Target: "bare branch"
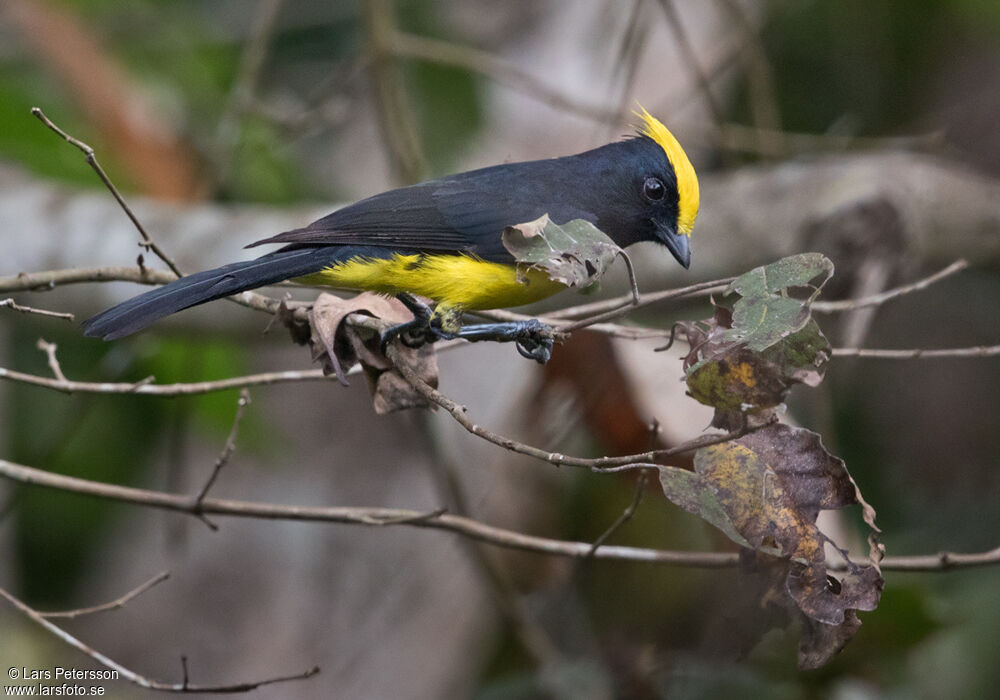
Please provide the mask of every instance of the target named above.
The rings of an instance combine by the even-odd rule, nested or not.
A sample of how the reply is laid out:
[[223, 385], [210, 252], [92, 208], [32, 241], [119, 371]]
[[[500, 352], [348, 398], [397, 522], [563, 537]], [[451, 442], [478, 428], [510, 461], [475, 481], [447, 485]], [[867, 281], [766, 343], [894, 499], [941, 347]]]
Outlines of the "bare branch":
[[498, 434], [472, 421], [466, 414], [467, 408], [460, 405], [426, 383], [411, 368], [398, 361], [395, 348], [391, 346], [386, 350], [389, 357], [405, 380], [429, 402], [441, 407], [469, 432], [507, 450], [559, 466], [579, 467], [604, 472], [614, 472], [640, 468], [661, 466], [651, 463], [657, 460], [738, 438], [750, 431], [759, 429], [768, 423], [750, 427], [745, 427], [737, 432], [718, 435], [706, 435], [668, 449], [653, 450], [639, 454], [612, 457], [582, 458], [544, 450]]
[[67, 611], [44, 612], [38, 611], [39, 615], [46, 618], [58, 618], [71, 619], [86, 615], [119, 609], [133, 599], [169, 578], [169, 572], [163, 571], [115, 600], [99, 605]]
[[393, 25], [392, 9], [388, 0], [365, 0], [360, 4], [367, 47], [371, 57], [369, 72], [375, 109], [393, 166], [400, 178], [408, 184], [421, 180], [426, 166], [413, 117], [395, 59], [396, 30]]
[[46, 353], [49, 366], [58, 382], [64, 382], [68, 381], [65, 376], [62, 370], [56, 355], [57, 345], [46, 341], [40, 338], [36, 345], [38, 349]]
[[673, 0], [659, 0], [675, 38], [682, 57], [700, 89], [715, 123], [721, 126], [725, 121], [723, 112], [711, 90], [711, 85], [709, 77], [701, 66], [696, 52], [681, 21]]
[[[321, 507], [275, 504], [206, 498], [201, 505], [201, 512], [216, 515], [260, 519], [357, 524], [372, 526], [400, 525], [449, 531], [497, 546], [552, 555], [583, 559], [591, 555], [592, 543], [567, 541], [538, 537], [496, 527], [465, 517], [439, 511], [427, 512], [385, 508]], [[189, 496], [107, 484], [44, 471], [0, 459], [0, 476], [18, 482], [197, 516]], [[729, 568], [738, 565], [738, 552], [687, 552], [621, 546], [603, 545], [594, 552], [593, 558], [661, 564], [692, 568]], [[881, 563], [882, 570], [919, 571], [941, 571], [1000, 564], [1000, 547], [987, 552], [967, 554], [944, 552], [931, 555], [884, 558]]]
[[161, 682], [141, 675], [129, 669], [89, 646], [48, 620], [41, 614], [0, 587], [0, 595], [27, 617], [69, 645], [75, 648], [107, 668], [117, 671], [120, 677], [134, 684], [148, 689], [172, 692], [230, 693], [247, 692], [263, 686], [288, 681], [306, 679], [319, 673], [319, 667], [314, 667], [303, 673], [253, 682], [214, 686], [189, 684], [186, 680], [181, 684]]
[[239, 141], [240, 118], [253, 103], [259, 78], [284, 0], [259, 0], [253, 14], [249, 36], [241, 54], [236, 76], [229, 93], [225, 110], [219, 118], [216, 129], [216, 166], [220, 182], [227, 182], [232, 169], [233, 153]]
[[[190, 496], [96, 482], [66, 475], [52, 473], [0, 459], [0, 476], [19, 482], [107, 499], [193, 515], [203, 514], [273, 520], [328, 522], [374, 526], [409, 526], [450, 531], [484, 542], [502, 547], [575, 558], [586, 558], [593, 544], [586, 542], [574, 542], [538, 537], [496, 527], [469, 518], [440, 511], [427, 512], [387, 508], [325, 507], [288, 505], [206, 498], [196, 512]], [[700, 568], [724, 568], [737, 565], [737, 553], [685, 552], [608, 545], [597, 549], [594, 558], [624, 560]]]
[[831, 353], [835, 357], [855, 357], [881, 359], [934, 359], [957, 358], [982, 358], [1000, 356], [1000, 345], [980, 346], [962, 348], [930, 349], [919, 348], [915, 349], [877, 349], [855, 348], [834, 348]]
[[891, 570], [903, 572], [936, 572], [995, 565], [1000, 564], [1000, 546], [991, 550], [977, 553], [959, 553], [944, 551], [929, 555], [918, 555], [887, 557], [882, 560], [880, 567], [884, 570]]
[[824, 152], [840, 152], [850, 149], [859, 150], [912, 151], [933, 149], [942, 143], [944, 134], [940, 131], [896, 136], [862, 136], [825, 133], [814, 133], [764, 128], [729, 122], [719, 125], [682, 121], [685, 137], [693, 143], [711, 146], [720, 150], [737, 153], [745, 153], [773, 159], [785, 158], [796, 154]]
[[248, 389], [245, 387], [241, 389], [232, 426], [223, 449], [213, 466], [213, 470], [194, 500], [195, 509], [199, 507], [216, 480], [221, 470], [229, 460], [236, 446], [236, 440], [240, 424], [243, 418], [246, 406], [250, 403], [250, 395]]
[[[65, 379], [51, 379], [4, 368], [0, 368], [0, 379], [38, 386], [66, 393], [133, 394], [169, 397], [195, 395], [254, 386], [313, 381], [337, 381], [324, 375], [321, 370], [281, 371], [256, 374], [211, 381], [167, 384], [152, 384], [153, 377], [148, 377], [138, 382], [84, 382]], [[356, 374], [360, 370], [352, 368], [347, 374]]]
[[50, 129], [71, 144], [83, 152], [88, 163], [111, 193], [138, 231], [143, 241], [141, 245], [155, 254], [179, 277], [183, 274], [174, 262], [154, 241], [128, 206], [119, 192], [98, 162], [94, 149], [85, 143], [69, 135], [56, 125], [37, 107], [33, 107], [30, 112]]
[[135, 267], [110, 266], [97, 268], [72, 268], [19, 274], [0, 278], [0, 292], [33, 291], [47, 291], [62, 285], [90, 282], [126, 281], [149, 285], [166, 284], [178, 278], [171, 272]]
[[514, 65], [504, 61], [487, 52], [446, 41], [395, 31], [386, 47], [397, 56], [449, 66], [480, 74], [496, 82], [529, 95], [559, 110], [569, 111], [601, 123], [618, 124], [622, 122], [622, 114], [599, 106], [581, 102], [548, 85]]
[[[487, 581], [499, 609], [527, 654], [537, 666], [543, 666], [559, 660], [561, 655], [555, 642], [525, 607], [507, 572], [500, 566], [499, 562], [489, 557], [484, 543], [462, 537], [463, 543], [472, 561]], [[462, 483], [459, 471], [444, 447], [439, 433], [431, 428], [429, 422], [425, 422], [430, 436], [429, 444], [434, 455], [430, 465], [439, 490], [446, 501], [454, 506], [454, 512], [463, 517], [471, 517], [467, 494]]]
[[65, 319], [71, 321], [76, 317], [71, 313], [66, 313], [50, 311], [21, 305], [17, 304], [12, 297], [7, 299], [0, 300], [0, 307], [6, 307], [18, 312]]
[[588, 557], [592, 557], [599, 547], [601, 547], [613, 534], [633, 517], [641, 501], [646, 485], [648, 478], [649, 470], [643, 469], [637, 478], [633, 498], [627, 507], [605, 531], [594, 541], [588, 554]]
[[[0, 278], [0, 292], [35, 290], [36, 291], [52, 289], [59, 285], [88, 282], [129, 281], [145, 284], [166, 284], [176, 279], [176, 275], [170, 272], [153, 270], [143, 267], [127, 267], [113, 266], [97, 268], [74, 268], [21, 274]], [[274, 315], [282, 301], [253, 291], [243, 291], [226, 299], [251, 309]], [[284, 302], [298, 317], [307, 303], [291, 302]]]
[[925, 278], [913, 283], [901, 286], [870, 296], [854, 299], [835, 301], [818, 301], [811, 304], [811, 309], [821, 313], [826, 313], [846, 311], [872, 306], [878, 306], [904, 295], [925, 289], [933, 284], [968, 268], [968, 262], [963, 259], [955, 262], [943, 269]]
[[[623, 120], [628, 113], [632, 92], [640, 61], [650, 33], [650, 23], [641, 20], [647, 4], [644, 0], [633, 0], [628, 19], [614, 62], [614, 77], [621, 80], [618, 90], [616, 109], [619, 119]], [[618, 124], [608, 124], [609, 138], [618, 136], [613, 131]], [[615, 97], [613, 93], [607, 97], [610, 103]]]
[[747, 79], [750, 105], [759, 142], [760, 153], [782, 154], [785, 150], [782, 137], [780, 111], [775, 89], [774, 72], [768, 59], [766, 50], [757, 30], [743, 5], [736, 0], [717, 0], [729, 14], [743, 37], [743, 54]]
[[[721, 291], [731, 282], [732, 278], [713, 280], [678, 288], [643, 294], [635, 301], [632, 293], [605, 300], [578, 305], [536, 317], [561, 331], [577, 329], [581, 327], [593, 328], [602, 321], [620, 317], [626, 315], [632, 310], [662, 301]], [[502, 321], [531, 319], [535, 317], [506, 310], [478, 310], [472, 313], [478, 316]], [[563, 320], [587, 317], [584, 326], [574, 323], [558, 323]], [[655, 329], [655, 334], [660, 335], [659, 329]]]

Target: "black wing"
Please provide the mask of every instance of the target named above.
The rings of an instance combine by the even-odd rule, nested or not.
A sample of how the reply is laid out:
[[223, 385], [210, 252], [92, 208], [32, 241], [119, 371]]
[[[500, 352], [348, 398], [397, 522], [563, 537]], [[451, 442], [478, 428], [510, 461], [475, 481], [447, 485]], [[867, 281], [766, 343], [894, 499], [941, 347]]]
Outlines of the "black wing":
[[596, 216], [585, 208], [565, 200], [579, 183], [573, 176], [575, 157], [499, 165], [382, 193], [343, 208], [306, 226], [253, 243], [250, 247], [267, 243], [285, 243], [290, 248], [336, 245], [369, 245], [416, 252], [458, 252], [471, 254], [493, 262], [512, 262], [513, 258], [502, 245], [500, 235], [505, 227], [533, 220], [546, 213], [559, 224], [578, 217], [596, 222]]

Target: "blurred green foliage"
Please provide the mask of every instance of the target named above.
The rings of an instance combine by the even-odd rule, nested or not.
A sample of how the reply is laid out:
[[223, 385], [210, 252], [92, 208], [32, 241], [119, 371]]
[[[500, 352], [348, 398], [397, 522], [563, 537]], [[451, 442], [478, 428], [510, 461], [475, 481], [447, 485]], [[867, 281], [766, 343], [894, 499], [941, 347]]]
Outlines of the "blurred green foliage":
[[[236, 390], [164, 401], [141, 396], [83, 394], [68, 396], [37, 387], [9, 383], [1, 395], [9, 419], [3, 451], [12, 461], [82, 478], [124, 485], [146, 486], [150, 477], [150, 457], [165, 440], [178, 441], [182, 437], [169, 431], [182, 414], [184, 429], [221, 445], [233, 422], [237, 396]], [[12, 365], [41, 376], [50, 375], [45, 354], [35, 347], [39, 335], [58, 344], [62, 369], [68, 376], [85, 381], [131, 381], [154, 375], [158, 382], [197, 381], [241, 375], [248, 370], [242, 354], [231, 341], [210, 339], [196, 344], [178, 339], [149, 339], [135, 346], [95, 343], [70, 328], [64, 331], [29, 323], [12, 325], [9, 338]], [[46, 608], [66, 603], [113, 528], [115, 516], [124, 506], [35, 487], [18, 486], [14, 498], [17, 506], [10, 517], [15, 531], [24, 589], [30, 593], [30, 601]], [[260, 445], [253, 415], [247, 417], [241, 449], [251, 451]], [[211, 465], [206, 463], [204, 474], [192, 474], [191, 479], [207, 478]], [[177, 472], [181, 465], [167, 464], [166, 473]]]

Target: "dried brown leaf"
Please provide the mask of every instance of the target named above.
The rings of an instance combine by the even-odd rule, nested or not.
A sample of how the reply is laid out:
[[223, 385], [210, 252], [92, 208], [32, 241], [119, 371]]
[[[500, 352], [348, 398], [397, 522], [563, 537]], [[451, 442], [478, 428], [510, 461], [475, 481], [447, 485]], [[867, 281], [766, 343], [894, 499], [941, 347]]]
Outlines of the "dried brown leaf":
[[[314, 361], [321, 362], [326, 375], [335, 373], [346, 382], [342, 370], [360, 362], [368, 381], [376, 413], [383, 414], [408, 408], [427, 406], [426, 402], [395, 369], [392, 363], [381, 351], [381, 336], [375, 329], [359, 328], [344, 322], [349, 315], [358, 313], [386, 321], [388, 326], [410, 320], [413, 316], [399, 300], [370, 293], [364, 293], [347, 300], [330, 294], [320, 294], [309, 313], [312, 332], [311, 342]], [[431, 344], [415, 349], [400, 345], [397, 356], [430, 385], [436, 387], [438, 374], [435, 354]]]
[[[859, 625], [854, 610], [874, 610], [879, 601], [883, 580], [876, 564], [860, 565], [847, 561], [848, 571], [840, 580], [828, 576], [824, 545], [832, 541], [815, 526], [818, 511], [863, 503], [843, 461], [827, 452], [816, 433], [775, 423], [732, 441], [704, 448], [695, 453], [695, 473], [666, 466], [660, 469], [661, 484], [669, 500], [709, 521], [741, 546], [782, 558], [786, 563], [784, 578], [765, 596], [773, 602], [787, 603], [810, 621], [804, 628], [803, 644], [810, 648], [801, 663], [811, 663], [831, 656], [844, 645]], [[869, 507], [865, 517], [874, 523], [874, 511]]]

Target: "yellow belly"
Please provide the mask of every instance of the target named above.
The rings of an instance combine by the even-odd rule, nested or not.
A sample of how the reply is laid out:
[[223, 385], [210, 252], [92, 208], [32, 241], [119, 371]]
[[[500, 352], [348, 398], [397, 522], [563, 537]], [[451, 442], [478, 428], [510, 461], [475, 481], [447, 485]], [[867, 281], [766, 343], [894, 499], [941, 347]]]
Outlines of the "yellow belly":
[[446, 307], [458, 307], [472, 310], [511, 307], [531, 303], [549, 296], [565, 288], [562, 284], [550, 280], [544, 272], [529, 269], [518, 272], [516, 266], [490, 262], [463, 255], [397, 255], [387, 259], [357, 257], [332, 266], [317, 273], [298, 278], [301, 283], [344, 289], [363, 290], [392, 295], [407, 292], [429, 298]]

